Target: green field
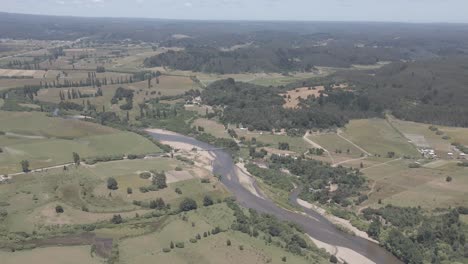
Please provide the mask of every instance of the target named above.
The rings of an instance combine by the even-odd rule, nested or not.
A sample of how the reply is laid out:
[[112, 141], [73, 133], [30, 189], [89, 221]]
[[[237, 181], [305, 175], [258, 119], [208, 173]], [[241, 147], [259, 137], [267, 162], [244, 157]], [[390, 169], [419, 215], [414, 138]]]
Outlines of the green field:
[[[425, 142], [430, 148], [434, 149], [437, 155], [444, 158], [447, 158], [447, 153], [453, 151], [451, 144], [453, 142], [457, 142], [468, 146], [468, 130], [467, 128], [436, 126], [442, 133], [441, 135], [437, 135], [436, 132], [429, 129], [430, 125], [426, 124], [406, 121], [399, 120], [391, 117], [389, 119], [393, 126], [403, 133], [409, 135], [418, 135], [424, 138]], [[448, 136], [451, 137], [447, 140], [442, 138], [444, 136]]]
[[[345, 156], [345, 157], [356, 158], [361, 156], [362, 153], [363, 152], [350, 143], [333, 133], [333, 134], [310, 135], [309, 138], [310, 139], [329, 151], [332, 156], [337, 158]], [[337, 150], [341, 151], [343, 153], [337, 153]], [[346, 151], [349, 150], [349, 154], [348, 151]]]
[[[232, 212], [224, 203], [206, 208], [201, 208], [196, 211], [190, 212], [186, 214], [186, 222], [179, 216], [175, 216], [170, 219], [163, 229], [153, 234], [123, 240], [119, 246], [121, 263], [129, 264], [132, 263], [154, 263], [155, 259], [163, 263], [223, 263], [285, 263], [280, 259], [285, 255], [288, 263], [310, 263], [310, 261], [304, 258], [287, 252], [273, 245], [266, 245], [265, 241], [259, 238], [255, 238], [248, 235], [233, 231], [229, 231], [204, 237], [203, 233], [209, 231], [218, 226], [222, 229], [229, 228], [234, 219]], [[171, 241], [175, 242], [184, 242], [185, 248], [174, 248], [170, 253], [164, 253], [161, 249], [169, 247]], [[202, 238], [195, 243], [191, 243], [188, 239], [193, 238], [199, 233]], [[316, 256], [316, 263], [327, 263], [323, 258]], [[226, 242], [229, 238], [231, 242], [231, 246], [227, 246]], [[238, 247], [242, 245], [242, 250]]]
[[161, 150], [145, 138], [133, 133], [120, 131], [89, 122], [49, 117], [43, 113], [35, 112], [0, 112], [0, 130], [7, 133], [0, 136], [0, 146], [4, 150], [0, 155], [0, 171], [7, 173], [20, 172], [19, 161], [24, 160], [29, 160], [31, 169], [40, 168], [71, 162], [73, 152], [79, 153], [82, 158], [106, 155], [155, 153]]
[[[453, 161], [442, 166], [433, 169], [429, 168], [424, 168], [412, 169], [408, 168], [409, 161], [396, 161], [382, 166], [378, 166], [364, 170], [364, 175], [368, 177], [375, 186], [368, 200], [364, 204], [375, 206], [380, 206], [376, 203], [382, 198], [383, 204], [391, 204], [401, 206], [419, 206], [430, 209], [462, 206], [468, 204], [468, 177], [468, 169], [458, 166]], [[446, 179], [448, 176], [452, 177], [452, 181], [447, 183]]]
[[78, 246], [60, 247], [56, 247], [38, 248], [37, 249], [12, 252], [8, 252], [0, 251], [0, 258], [3, 264], [18, 264], [22, 263], [53, 264], [100, 264], [105, 263], [104, 260], [98, 257], [92, 257], [90, 253], [92, 248], [89, 246]]
[[364, 119], [360, 120], [352, 120], [343, 130], [343, 135], [354, 143], [372, 154], [378, 154], [376, 155], [386, 156], [388, 152], [394, 152], [399, 156], [407, 155], [413, 157], [419, 157], [420, 155], [416, 148], [405, 138], [393, 128], [383, 119]]
[[211, 120], [203, 118], [198, 118], [200, 119], [196, 119], [193, 123], [194, 126], [199, 126], [203, 127], [205, 132], [211, 134], [216, 137], [221, 138], [231, 138], [230, 136], [225, 129], [224, 125], [221, 124], [213, 120]]
[[[211, 194], [214, 200], [218, 198], [222, 199], [227, 195], [223, 186], [213, 178], [210, 183], [201, 183], [199, 177], [207, 177], [209, 172], [202, 174], [174, 159], [162, 158], [141, 160], [129, 160], [100, 163], [90, 166], [69, 167], [65, 172], [60, 168], [37, 173], [14, 176], [11, 184], [0, 185], [0, 198], [3, 208], [8, 211], [8, 216], [0, 225], [3, 229], [28, 232], [35, 230], [41, 230], [42, 226], [57, 224], [76, 224], [91, 223], [110, 219], [113, 213], [122, 213], [124, 217], [134, 217], [135, 212], [143, 213], [148, 210], [131, 204], [135, 200], [148, 202], [157, 198], [163, 198], [165, 202], [177, 204], [182, 197], [191, 197], [201, 202], [205, 194]], [[150, 170], [165, 171], [169, 187], [158, 191], [143, 193], [138, 188], [151, 185], [150, 180], [140, 178], [139, 173]], [[178, 179], [173, 172], [176, 167], [182, 168], [187, 173], [194, 179]], [[113, 177], [117, 180], [119, 188], [113, 191], [107, 189], [106, 182], [109, 177]], [[55, 214], [55, 207], [58, 203], [66, 209], [63, 214]], [[176, 194], [175, 188], [180, 188], [183, 194]], [[127, 193], [129, 186], [133, 191], [132, 195]], [[83, 206], [87, 207], [87, 211], [82, 210]]]
[[297, 153], [299, 156], [307, 151], [312, 147], [308, 143], [304, 141], [302, 137], [295, 137], [284, 135], [280, 135], [272, 134], [269, 132], [264, 132], [260, 133], [256, 132], [251, 132], [244, 130], [236, 129], [236, 132], [240, 138], [243, 136], [247, 139], [251, 139], [251, 138], [255, 137], [257, 141], [267, 144], [274, 149], [278, 149], [278, 143], [283, 142], [289, 143], [290, 151]]

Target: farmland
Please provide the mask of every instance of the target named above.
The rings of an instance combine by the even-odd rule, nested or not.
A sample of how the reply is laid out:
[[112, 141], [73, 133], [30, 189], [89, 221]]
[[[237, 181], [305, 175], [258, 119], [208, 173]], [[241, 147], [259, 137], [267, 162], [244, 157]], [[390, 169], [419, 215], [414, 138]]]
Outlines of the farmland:
[[[78, 152], [82, 158], [106, 155], [141, 154], [161, 152], [159, 148], [143, 137], [129, 132], [125, 132], [85, 121], [48, 117], [44, 113], [34, 112], [14, 113], [8, 112], [0, 112], [0, 128], [5, 134], [0, 136], [0, 144], [4, 151], [0, 156], [0, 168], [3, 173], [11, 173], [20, 171], [20, 161], [29, 160], [31, 169], [47, 167], [72, 162], [71, 152]], [[112, 143], [119, 142], [119, 144]]]
[[[468, 130], [465, 126], [465, 80], [467, 40], [463, 26], [454, 29], [441, 25], [422, 26], [349, 24], [325, 24], [263, 22], [227, 23], [160, 21], [129, 19], [93, 19], [85, 24], [75, 18], [22, 16], [28, 21], [43, 21], [17, 30], [10, 26], [16, 15], [1, 13], [0, 31], [8, 37], [0, 39], [0, 256], [5, 263], [39, 262], [107, 264], [154, 263], [362, 263], [345, 253], [358, 253], [376, 263], [398, 263], [396, 256], [406, 263], [464, 263], [468, 252], [467, 236], [468, 173], [463, 153], [468, 145]], [[329, 241], [328, 252], [318, 250], [314, 244], [314, 235]], [[213, 150], [198, 142], [192, 144], [193, 139], [212, 145]], [[370, 240], [356, 240], [353, 234]], [[426, 155], [426, 151], [434, 150], [436, 155]], [[329, 223], [315, 213], [333, 220]], [[377, 239], [382, 247], [372, 244]], [[60, 40], [31, 40], [35, 38]]]

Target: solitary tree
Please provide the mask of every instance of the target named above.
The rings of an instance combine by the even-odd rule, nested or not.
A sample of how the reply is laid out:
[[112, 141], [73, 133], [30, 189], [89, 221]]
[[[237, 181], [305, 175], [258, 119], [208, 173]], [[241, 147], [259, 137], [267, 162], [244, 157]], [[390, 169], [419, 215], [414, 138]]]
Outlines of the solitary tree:
[[27, 160], [23, 160], [20, 162], [22, 169], [23, 172], [27, 172], [31, 171], [29, 169], [29, 161]]
[[61, 205], [57, 205], [55, 209], [56, 211], [56, 213], [63, 213], [64, 211], [63, 207]]
[[204, 195], [203, 204], [205, 206], [209, 206], [213, 205], [213, 201], [211, 197], [207, 195], [205, 197]]
[[80, 165], [80, 157], [78, 153], [74, 152], [73, 153], [73, 160], [75, 164], [76, 165]]
[[165, 172], [163, 170], [162, 172], [156, 173], [155, 174], [152, 179], [153, 185], [157, 186], [158, 189], [163, 189], [167, 187], [166, 178]]
[[112, 223], [115, 224], [119, 224], [123, 223], [123, 220], [120, 214], [116, 214], [118, 215], [113, 215], [112, 219], [111, 220]]
[[107, 184], [107, 188], [111, 190], [117, 190], [118, 188], [118, 184], [116, 180], [112, 177], [110, 177], [109, 179], [108, 177]]

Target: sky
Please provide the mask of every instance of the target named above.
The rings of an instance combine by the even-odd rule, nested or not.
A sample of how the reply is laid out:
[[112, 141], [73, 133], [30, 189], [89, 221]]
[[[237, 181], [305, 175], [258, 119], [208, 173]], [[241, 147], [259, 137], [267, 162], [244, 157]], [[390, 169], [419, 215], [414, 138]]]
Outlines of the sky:
[[0, 11], [6, 12], [51, 15], [106, 17], [126, 17], [180, 19], [215, 20], [292, 20], [315, 21], [371, 21], [394, 22], [433, 22], [468, 23], [468, 0], [316, 0], [0, 0]]

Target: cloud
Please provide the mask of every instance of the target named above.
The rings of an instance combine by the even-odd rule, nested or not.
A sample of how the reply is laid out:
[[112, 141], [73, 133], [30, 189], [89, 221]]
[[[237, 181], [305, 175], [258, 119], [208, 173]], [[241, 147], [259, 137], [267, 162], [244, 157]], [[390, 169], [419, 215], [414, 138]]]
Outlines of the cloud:
[[57, 0], [56, 3], [60, 5], [65, 5], [66, 4], [65, 1], [61, 0]]
[[194, 5], [190, 2], [186, 2], [185, 4], [184, 2], [184, 6], [189, 8], [193, 6]]

